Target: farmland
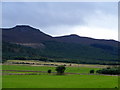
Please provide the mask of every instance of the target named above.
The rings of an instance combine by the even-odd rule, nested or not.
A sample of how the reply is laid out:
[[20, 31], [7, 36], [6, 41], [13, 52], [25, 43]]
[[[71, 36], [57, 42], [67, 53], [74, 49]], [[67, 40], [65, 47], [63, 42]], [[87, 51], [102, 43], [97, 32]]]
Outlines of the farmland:
[[[57, 72], [55, 70], [56, 66], [51, 66], [47, 64], [48, 65], [38, 65], [20, 64], [11, 64], [7, 63], [3, 65], [2, 66], [2, 70], [9, 70], [7, 71], [3, 71], [3, 79], [2, 77], [3, 82], [2, 84], [3, 88], [113, 88], [118, 87], [118, 78], [117, 76], [103, 75], [93, 74], [89, 74], [90, 69], [91, 70], [95, 70], [95, 71], [100, 69], [106, 67], [105, 65], [85, 65], [81, 64], [78, 65], [74, 64], [71, 66], [66, 66], [66, 68], [65, 75], [58, 75], [54, 74]], [[47, 71], [49, 69], [50, 69], [55, 73], [48, 74]], [[44, 71], [42, 72], [29, 72], [31, 71]], [[17, 70], [15, 71], [8, 71], [10, 70]], [[41, 62], [42, 64], [47, 62]], [[9, 73], [12, 73], [12, 75], [8, 75], [10, 74]], [[57, 63], [55, 64], [59, 64], [61, 63]], [[64, 64], [66, 63], [62, 63], [60, 64]], [[7, 61], [10, 62], [12, 61]], [[7, 73], [8, 73], [8, 74], [4, 74]]]
[[115, 76], [105, 76], [89, 75], [66, 75], [62, 76], [52, 75], [4, 75], [3, 78], [3, 88], [113, 88], [118, 87], [117, 85], [118, 81], [117, 83], [117, 77]]
[[[26, 70], [39, 71], [48, 71], [46, 70], [51, 69], [54, 73], [55, 71], [55, 67], [41, 66], [32, 66], [18, 65], [3, 65], [3, 68], [1, 69], [6, 70]], [[66, 72], [73, 73], [89, 73], [89, 72], [91, 69], [98, 70], [98, 68], [94, 68], [82, 67], [67, 67], [66, 70]]]

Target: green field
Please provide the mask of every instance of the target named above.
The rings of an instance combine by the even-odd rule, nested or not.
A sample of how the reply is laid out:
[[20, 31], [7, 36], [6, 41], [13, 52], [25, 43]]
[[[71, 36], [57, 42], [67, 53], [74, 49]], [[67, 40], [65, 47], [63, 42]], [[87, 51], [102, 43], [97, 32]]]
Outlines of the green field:
[[98, 75], [100, 76], [94, 75], [66, 75], [62, 76], [52, 75], [4, 75], [3, 78], [3, 88], [114, 88], [119, 86], [117, 86], [118, 82], [117, 81], [117, 77], [115, 76], [104, 76]]
[[[118, 78], [117, 76], [113, 76], [97, 75], [77, 75], [69, 74], [61, 75], [49, 74], [45, 73], [47, 74], [35, 75], [3, 75], [2, 77], [3, 83], [2, 81], [3, 88], [113, 88], [118, 87]], [[20, 65], [3, 65], [2, 68], [4, 70], [25, 70], [42, 71], [48, 71], [46, 70], [51, 69], [54, 73], [55, 71], [55, 67], [43, 66], [36, 66]], [[66, 71], [65, 72], [82, 73], [84, 73], [89, 74], [89, 70], [94, 69], [94, 70], [98, 70], [99, 68], [82, 67], [66, 67]], [[7, 73], [18, 73], [18, 72], [6, 71], [4, 72]], [[20, 72], [21, 73], [26, 73], [24, 72]], [[28, 71], [27, 73], [29, 73]]]
[[[3, 65], [2, 68], [4, 70], [27, 70], [40, 71], [47, 71], [49, 69], [53, 70], [52, 71], [52, 72], [56, 72], [55, 69], [55, 67], [41, 66], [32, 66], [18, 65]], [[98, 70], [101, 68], [96, 68], [82, 67], [66, 67], [66, 71], [64, 72], [75, 73], [89, 73], [89, 72], [91, 69]]]

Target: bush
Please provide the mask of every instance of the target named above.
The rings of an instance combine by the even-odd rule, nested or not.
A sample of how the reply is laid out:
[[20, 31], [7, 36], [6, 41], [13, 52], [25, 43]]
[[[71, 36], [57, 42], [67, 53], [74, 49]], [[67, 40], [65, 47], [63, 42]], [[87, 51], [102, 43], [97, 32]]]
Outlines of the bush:
[[61, 66], [57, 66], [56, 69], [58, 75], [63, 75], [65, 70], [66, 69], [64, 65], [59, 65]]
[[94, 73], [94, 70], [90, 70], [90, 74]]
[[50, 68], [48, 71], [49, 75], [52, 71]]

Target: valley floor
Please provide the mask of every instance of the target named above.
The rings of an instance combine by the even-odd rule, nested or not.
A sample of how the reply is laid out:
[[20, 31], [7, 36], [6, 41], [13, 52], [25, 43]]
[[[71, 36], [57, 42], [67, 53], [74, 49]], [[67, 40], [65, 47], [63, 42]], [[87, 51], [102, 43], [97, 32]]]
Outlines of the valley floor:
[[[96, 74], [90, 74], [89, 71], [93, 69], [95, 71], [105, 67], [107, 66], [100, 66], [99, 68], [94, 65], [91, 68], [91, 65], [88, 65], [77, 67], [76, 66], [74, 67], [67, 66], [66, 68], [65, 75], [56, 75], [55, 67], [51, 66], [38, 66], [40, 65], [34, 66], [30, 65], [10, 64], [4, 64], [6, 65], [2, 65], [2, 74], [3, 72], [2, 79], [2, 88], [117, 88], [118, 86], [118, 76], [105, 75], [101, 75], [94, 73]], [[49, 74], [47, 72], [48, 69], [51, 69], [53, 73]], [[94, 66], [96, 67], [93, 67]]]
[[96, 75], [65, 75], [61, 76], [53, 75], [4, 75], [2, 81], [3, 79], [3, 84], [2, 82], [3, 88], [113, 88], [118, 87], [118, 78], [115, 76], [104, 76], [98, 75], [100, 76]]

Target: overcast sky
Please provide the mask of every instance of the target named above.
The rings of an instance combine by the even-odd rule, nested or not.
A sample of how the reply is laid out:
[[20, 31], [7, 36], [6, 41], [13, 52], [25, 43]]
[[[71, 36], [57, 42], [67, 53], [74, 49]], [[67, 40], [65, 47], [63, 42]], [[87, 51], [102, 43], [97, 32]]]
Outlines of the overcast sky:
[[2, 26], [5, 27], [11, 27], [15, 26], [19, 24], [26, 25], [26, 24], [34, 27], [37, 28], [46, 33], [53, 36], [59, 36], [72, 34], [76, 34], [80, 36], [90, 37], [100, 39], [113, 39], [118, 40], [118, 3], [116, 2], [72, 2], [3, 2], [2, 7]]

